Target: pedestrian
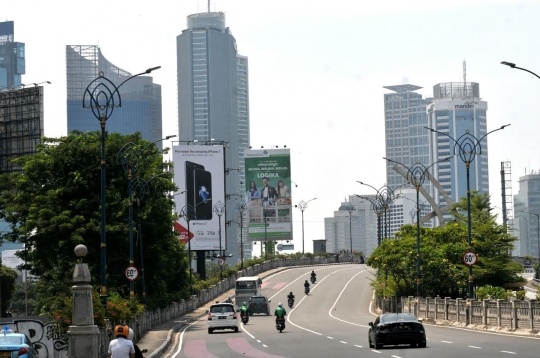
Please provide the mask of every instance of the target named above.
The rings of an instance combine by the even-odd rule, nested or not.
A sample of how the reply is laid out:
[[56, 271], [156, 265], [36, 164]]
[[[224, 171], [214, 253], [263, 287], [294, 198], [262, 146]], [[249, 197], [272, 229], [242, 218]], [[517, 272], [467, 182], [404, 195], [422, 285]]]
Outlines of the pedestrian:
[[117, 325], [114, 329], [114, 333], [116, 338], [110, 342], [108, 350], [108, 358], [135, 358], [135, 349], [132, 341], [128, 340], [129, 330], [128, 326], [124, 325]]

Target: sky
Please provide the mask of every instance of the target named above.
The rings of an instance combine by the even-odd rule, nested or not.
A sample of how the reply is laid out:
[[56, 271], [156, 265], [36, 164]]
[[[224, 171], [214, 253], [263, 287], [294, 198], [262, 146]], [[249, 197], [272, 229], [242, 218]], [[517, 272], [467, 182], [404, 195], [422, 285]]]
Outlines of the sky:
[[[509, 61], [540, 75], [540, 1], [456, 0], [449, 1], [397, 0], [375, 1], [343, 0], [276, 0], [269, 2], [246, 0], [211, 0], [211, 11], [222, 11], [237, 43], [239, 54], [249, 57], [250, 136], [252, 148], [278, 146], [291, 148], [292, 179], [298, 186], [292, 188], [293, 203], [314, 199], [304, 213], [306, 251], [311, 251], [311, 240], [324, 239], [324, 217], [331, 217], [348, 195], [373, 193], [357, 180], [379, 187], [385, 185], [384, 109], [383, 104], [384, 86], [410, 84], [424, 87], [416, 92], [432, 98], [432, 87], [438, 83], [463, 81], [463, 61], [466, 61], [466, 80], [480, 84], [480, 97], [488, 103], [487, 122], [489, 131], [508, 123], [512, 126], [488, 136], [490, 191], [493, 206], [501, 207], [500, 162], [509, 161], [512, 167], [512, 193], [517, 195], [519, 177], [540, 169], [540, 112], [536, 105], [540, 99], [540, 80], [529, 73], [501, 65], [500, 61]], [[15, 21], [15, 41], [26, 43], [26, 72], [21, 83], [52, 82], [44, 87], [45, 136], [58, 137], [67, 135], [65, 45], [99, 45], [106, 58], [118, 67], [135, 74], [155, 66], [162, 68], [152, 73], [153, 81], [162, 86], [163, 135], [178, 134], [176, 66], [176, 37], [185, 29], [187, 15], [207, 11], [207, 1], [188, 0], [151, 2], [138, 0], [52, 1], [25, 0], [4, 2], [1, 7], [0, 21]], [[301, 212], [296, 209], [293, 219], [296, 250], [302, 247]]]

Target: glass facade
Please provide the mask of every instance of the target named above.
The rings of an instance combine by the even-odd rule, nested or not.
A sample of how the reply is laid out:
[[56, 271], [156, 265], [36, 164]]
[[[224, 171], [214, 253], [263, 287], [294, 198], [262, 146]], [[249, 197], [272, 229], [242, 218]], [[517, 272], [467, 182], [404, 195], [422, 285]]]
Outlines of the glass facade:
[[25, 43], [14, 42], [14, 21], [6, 21], [4, 22], [0, 22], [0, 90], [13, 89], [21, 88], [21, 75], [25, 74]]
[[[116, 87], [133, 75], [111, 63], [104, 56], [98, 46], [79, 46], [67, 45], [66, 50], [67, 80], [67, 104], [68, 132], [76, 130], [84, 132], [101, 130], [99, 122], [94, 115], [91, 109], [83, 108], [83, 96], [87, 86], [103, 72], [105, 77], [113, 82]], [[156, 141], [162, 138], [161, 86], [153, 83], [151, 76], [138, 76], [124, 83], [119, 90], [121, 98], [121, 107], [115, 108], [107, 123], [106, 128], [107, 132], [118, 132], [122, 134], [129, 134], [140, 132], [144, 140], [151, 141]], [[159, 142], [155, 144], [161, 149], [163, 143]]]

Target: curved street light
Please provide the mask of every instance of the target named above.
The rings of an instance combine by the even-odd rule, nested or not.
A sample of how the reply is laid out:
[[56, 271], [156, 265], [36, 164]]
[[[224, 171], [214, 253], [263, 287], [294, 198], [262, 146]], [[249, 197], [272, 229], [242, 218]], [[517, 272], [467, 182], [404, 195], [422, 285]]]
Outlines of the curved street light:
[[[221, 201], [219, 201], [214, 205], [213, 210], [213, 211], [218, 217], [219, 227], [218, 232], [220, 251], [220, 259], [223, 259], [222, 245], [222, 241], [221, 237], [222, 233], [221, 226], [221, 218], [223, 214], [225, 214], [226, 207], [225, 206]], [[222, 271], [222, 264], [220, 264], [220, 280], [224, 279], [223, 278]]]
[[188, 250], [189, 262], [190, 284], [190, 295], [193, 295], [192, 284], [192, 266], [191, 268], [192, 262], [191, 244], [190, 229], [190, 221], [194, 219], [195, 215], [195, 211], [193, 207], [191, 205], [187, 204], [181, 209], [180, 214], [180, 216], [184, 218], [185, 221], [186, 219], [187, 225], [187, 230]]
[[358, 202], [360, 203], [352, 204], [349, 203], [345, 208], [348, 211], [349, 215], [349, 224], [350, 244], [350, 248], [351, 262], [353, 262], [353, 254], [352, 235], [352, 212], [356, 211], [355, 208], [356, 206], [364, 202]]
[[448, 161], [451, 157], [445, 158], [433, 163], [426, 167], [423, 163], [418, 162], [409, 167], [398, 161], [383, 157], [386, 161], [400, 165], [407, 170], [407, 180], [416, 188], [416, 227], [417, 235], [416, 239], [417, 243], [417, 255], [416, 259], [417, 273], [417, 291], [416, 296], [420, 298], [421, 278], [420, 235], [420, 200], [419, 195], [421, 186], [424, 184], [426, 178], [429, 178], [429, 169], [436, 164], [444, 161]]
[[302, 214], [302, 255], [304, 256], [305, 251], [304, 250], [304, 210], [307, 209], [308, 205], [308, 203], [312, 201], [317, 199], [316, 197], [312, 199], [311, 199], [306, 202], [302, 200], [299, 204], [294, 207], [296, 207], [300, 209]]
[[239, 199], [236, 203], [235, 207], [240, 217], [240, 232], [241, 248], [240, 252], [241, 262], [241, 270], [243, 270], [244, 266], [244, 257], [243, 236], [243, 217], [246, 210], [247, 205], [245, 201], [243, 199]]
[[107, 304], [106, 271], [106, 178], [105, 135], [106, 122], [112, 114], [115, 107], [121, 107], [121, 97], [118, 89], [125, 83], [130, 80], [141, 75], [148, 74], [162, 66], [157, 66], [130, 77], [125, 80], [117, 86], [110, 80], [104, 76], [104, 72], [100, 71], [99, 76], [89, 83], [84, 93], [82, 102], [83, 108], [90, 108], [95, 118], [99, 120], [101, 128], [101, 226], [101, 239], [100, 296], [103, 304]]
[[[470, 165], [478, 155], [482, 154], [482, 150], [481, 141], [492, 133], [503, 129], [511, 124], [507, 124], [500, 127], [487, 133], [478, 140], [468, 129], [463, 135], [455, 139], [448, 134], [429, 127], [424, 127], [433, 133], [437, 133], [447, 137], [454, 142], [454, 155], [459, 155], [460, 159], [465, 163], [466, 169], [467, 190], [468, 232], [467, 239], [468, 247], [468, 251], [472, 251], [472, 230], [471, 211], [470, 174]], [[472, 265], [469, 268], [469, 277], [468, 282], [469, 296], [470, 300], [474, 298], [473, 285], [473, 270]]]
[[382, 229], [381, 218], [383, 211], [383, 206], [380, 201], [379, 201], [375, 198], [367, 196], [363, 196], [356, 194], [354, 194], [358, 197], [362, 199], [367, 200], [371, 203], [371, 208], [375, 213], [377, 216], [377, 241], [378, 245], [376, 246], [380, 246], [382, 239]]
[[518, 67], [513, 63], [508, 62], [504, 61], [502, 61], [501, 64], [508, 66], [512, 68], [513, 68], [525, 71], [532, 74], [533, 75], [540, 79], [540, 76], [533, 72], [524, 68]]

